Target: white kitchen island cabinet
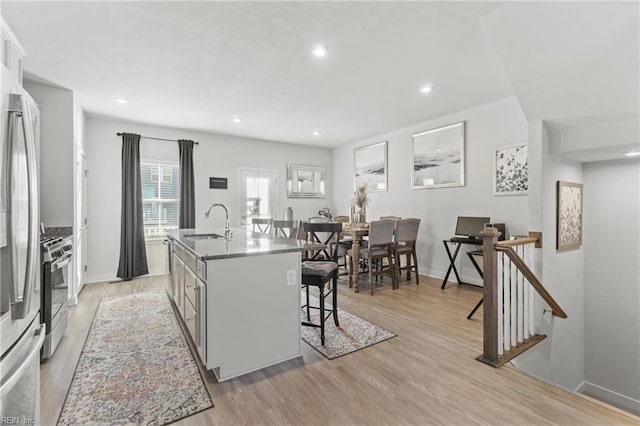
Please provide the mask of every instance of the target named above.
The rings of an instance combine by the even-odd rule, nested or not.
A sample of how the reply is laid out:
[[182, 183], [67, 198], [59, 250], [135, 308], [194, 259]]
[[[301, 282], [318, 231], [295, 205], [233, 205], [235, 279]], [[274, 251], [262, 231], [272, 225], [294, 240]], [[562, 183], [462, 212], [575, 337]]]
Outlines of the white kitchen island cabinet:
[[214, 235], [224, 235], [224, 231], [187, 229], [169, 233], [172, 267], [169, 292], [200, 356], [202, 363], [222, 381], [300, 356], [300, 263], [303, 244], [295, 240], [273, 238], [239, 229], [234, 230], [235, 237], [229, 242]]

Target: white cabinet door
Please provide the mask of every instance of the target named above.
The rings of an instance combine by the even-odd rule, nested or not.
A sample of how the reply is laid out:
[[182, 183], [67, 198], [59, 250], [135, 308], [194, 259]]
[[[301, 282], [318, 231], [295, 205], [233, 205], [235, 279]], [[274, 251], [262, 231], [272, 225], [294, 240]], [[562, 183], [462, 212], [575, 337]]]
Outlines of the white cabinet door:
[[196, 292], [195, 290], [198, 314], [196, 328], [196, 335], [194, 340], [198, 352], [203, 363], [206, 365], [206, 318], [207, 314], [206, 303], [206, 285], [201, 279], [196, 279]]

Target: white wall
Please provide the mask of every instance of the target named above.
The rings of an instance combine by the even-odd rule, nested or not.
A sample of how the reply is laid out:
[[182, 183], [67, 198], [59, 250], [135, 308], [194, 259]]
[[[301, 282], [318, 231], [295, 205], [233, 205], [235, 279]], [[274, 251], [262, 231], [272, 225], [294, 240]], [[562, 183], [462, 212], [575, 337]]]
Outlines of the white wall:
[[[492, 196], [493, 149], [498, 146], [527, 141], [527, 123], [516, 99], [511, 98], [424, 122], [334, 149], [332, 157], [334, 174], [332, 204], [336, 214], [347, 214], [353, 195], [353, 148], [388, 140], [388, 191], [371, 193], [366, 215], [369, 220], [385, 215], [421, 218], [417, 248], [420, 273], [442, 278], [449, 264], [442, 241], [453, 236], [457, 216], [490, 216], [493, 222], [505, 222], [511, 234], [526, 234], [528, 218], [527, 196]], [[448, 188], [411, 190], [411, 134], [460, 121], [466, 121], [466, 187]], [[465, 256], [460, 255], [460, 272], [464, 280], [481, 283], [479, 276]]]
[[31, 82], [25, 80], [24, 87], [41, 107], [40, 166], [40, 180], [41, 220], [46, 227], [71, 227], [73, 223], [73, 172], [74, 168], [73, 143], [74, 137], [73, 112], [73, 92], [69, 90]]
[[531, 122], [529, 146], [535, 146], [532, 167], [540, 167], [541, 173], [530, 176], [529, 184], [533, 192], [541, 201], [541, 208], [531, 205], [532, 230], [541, 230], [543, 249], [536, 256], [541, 256], [542, 267], [536, 268], [535, 272], [547, 289], [568, 315], [567, 319], [554, 318], [549, 313], [543, 314], [543, 309], [548, 308], [539, 298], [536, 303], [536, 319], [538, 332], [548, 335], [546, 340], [517, 358], [516, 363], [519, 367], [536, 376], [565, 388], [575, 390], [582, 383], [584, 372], [584, 287], [583, 282], [584, 252], [583, 248], [560, 252], [556, 250], [555, 238], [556, 228], [556, 181], [561, 180], [579, 183], [583, 183], [582, 164], [549, 154], [550, 150], [548, 133], [542, 121]]
[[[332, 172], [330, 151], [326, 149], [264, 141], [246, 138], [194, 132], [89, 116], [87, 123], [87, 139], [86, 150], [89, 166], [89, 179], [88, 215], [90, 219], [88, 231], [88, 282], [93, 282], [114, 279], [117, 271], [120, 239], [121, 149], [121, 138], [116, 136], [116, 132], [132, 132], [147, 136], [173, 139], [184, 138], [201, 142], [194, 149], [196, 212], [196, 228], [224, 227], [224, 215], [214, 210], [211, 220], [204, 220], [203, 215], [207, 207], [214, 202], [221, 202], [229, 207], [231, 226], [240, 226], [240, 204], [239, 167], [246, 167], [278, 170], [279, 177], [278, 211], [281, 218], [284, 207], [292, 206], [296, 220], [316, 215], [318, 210], [328, 204], [328, 200], [306, 199], [288, 199], [286, 193], [286, 167], [287, 163], [323, 166], [327, 168], [328, 182], [326, 187], [331, 188]], [[159, 160], [178, 161], [178, 145], [174, 143], [141, 139], [141, 157]], [[164, 273], [166, 249], [161, 245], [147, 246], [150, 273]], [[228, 177], [229, 190], [209, 189], [209, 177]], [[327, 197], [332, 197], [329, 189]]]
[[585, 391], [599, 397], [640, 413], [640, 262], [640, 160], [624, 160], [592, 163], [584, 165], [584, 246], [585, 268]]

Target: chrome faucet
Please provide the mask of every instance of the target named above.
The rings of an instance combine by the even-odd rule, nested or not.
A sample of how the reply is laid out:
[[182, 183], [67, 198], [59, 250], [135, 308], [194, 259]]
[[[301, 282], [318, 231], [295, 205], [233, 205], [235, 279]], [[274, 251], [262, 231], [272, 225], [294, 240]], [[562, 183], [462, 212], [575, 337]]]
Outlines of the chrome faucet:
[[204, 215], [205, 219], [209, 219], [211, 212], [212, 208], [217, 206], [222, 207], [225, 211], [226, 216], [225, 221], [225, 240], [229, 241], [230, 240], [232, 236], [230, 228], [229, 216], [229, 212], [227, 207], [223, 204], [219, 203], [213, 203], [208, 209], [205, 213]]

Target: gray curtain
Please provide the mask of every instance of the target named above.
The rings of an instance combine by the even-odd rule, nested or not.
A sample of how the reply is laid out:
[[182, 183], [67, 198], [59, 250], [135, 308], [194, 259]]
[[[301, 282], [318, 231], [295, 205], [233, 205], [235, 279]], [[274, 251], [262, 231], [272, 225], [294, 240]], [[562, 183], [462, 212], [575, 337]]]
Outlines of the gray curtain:
[[148, 274], [148, 270], [145, 243], [140, 164], [140, 135], [128, 133], [122, 133], [123, 142], [122, 149], [122, 188], [120, 256], [117, 276], [125, 280], [138, 276]]
[[193, 158], [193, 153], [194, 141], [190, 140], [178, 140], [179, 145], [180, 163], [180, 186], [179, 219], [179, 229], [191, 228], [195, 228], [195, 204], [194, 181]]

